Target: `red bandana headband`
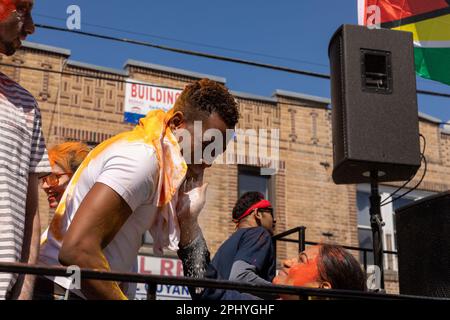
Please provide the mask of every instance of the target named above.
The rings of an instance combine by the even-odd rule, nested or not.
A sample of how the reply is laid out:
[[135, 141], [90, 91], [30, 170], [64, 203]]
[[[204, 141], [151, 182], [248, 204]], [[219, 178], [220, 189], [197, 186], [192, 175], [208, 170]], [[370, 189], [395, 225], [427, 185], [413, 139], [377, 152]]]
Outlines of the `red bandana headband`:
[[233, 222], [237, 223], [238, 222], [243, 218], [249, 215], [255, 209], [262, 209], [270, 207], [272, 207], [270, 201], [264, 199], [256, 203], [246, 210], [240, 217], [233, 219]]

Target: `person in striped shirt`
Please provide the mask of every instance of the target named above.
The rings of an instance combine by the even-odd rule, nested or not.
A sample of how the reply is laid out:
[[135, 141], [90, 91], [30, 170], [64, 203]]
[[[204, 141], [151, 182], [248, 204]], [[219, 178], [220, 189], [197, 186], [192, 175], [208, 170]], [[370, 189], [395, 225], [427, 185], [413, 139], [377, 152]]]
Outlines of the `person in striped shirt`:
[[[23, 262], [32, 264], [36, 263], [39, 249], [40, 227], [38, 208], [38, 179], [51, 171], [41, 126], [41, 115], [36, 101], [31, 94], [17, 83], [4, 74], [0, 72], [0, 262]], [[31, 13], [33, 5], [33, 0], [0, 0], [0, 54], [11, 56], [19, 49], [23, 40], [35, 30]], [[0, 273], [0, 300], [7, 299], [31, 299], [34, 285], [34, 277], [30, 275], [22, 276]]]

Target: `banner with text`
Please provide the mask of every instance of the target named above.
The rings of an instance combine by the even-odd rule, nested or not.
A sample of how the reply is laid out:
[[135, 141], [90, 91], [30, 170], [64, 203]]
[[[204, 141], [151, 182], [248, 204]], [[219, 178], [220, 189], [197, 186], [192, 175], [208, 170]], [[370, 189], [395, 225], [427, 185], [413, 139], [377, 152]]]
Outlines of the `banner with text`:
[[[182, 262], [177, 259], [153, 257], [149, 256], [138, 256], [138, 272], [142, 274], [149, 274], [165, 276], [183, 276], [183, 271]], [[190, 300], [191, 298], [187, 287], [183, 286], [169, 285], [158, 285], [156, 293], [157, 295], [157, 300]], [[137, 284], [136, 300], [146, 300], [147, 294], [147, 284]]]
[[128, 80], [126, 84], [124, 110], [124, 121], [133, 124], [137, 124], [141, 118], [145, 117], [148, 112], [153, 110], [160, 109], [167, 111], [171, 109], [174, 105], [176, 100], [183, 90], [172, 89], [132, 80]]

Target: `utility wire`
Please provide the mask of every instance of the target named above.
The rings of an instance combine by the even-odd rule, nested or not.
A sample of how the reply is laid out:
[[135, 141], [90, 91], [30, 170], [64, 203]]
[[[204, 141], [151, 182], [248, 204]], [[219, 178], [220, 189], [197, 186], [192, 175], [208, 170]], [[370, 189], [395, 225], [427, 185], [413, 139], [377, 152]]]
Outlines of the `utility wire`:
[[[83, 22], [83, 26], [86, 26], [119, 32], [135, 35], [148, 37], [157, 39], [170, 41], [192, 45], [215, 49], [223, 50], [233, 52], [253, 55], [287, 61], [296, 62], [303, 64], [318, 66], [328, 68], [327, 64], [320, 63], [303, 60], [287, 57], [278, 56], [251, 51], [231, 48], [190, 41], [182, 40], [174, 38], [158, 35], [128, 30], [107, 26]], [[40, 14], [32, 14], [35, 16], [61, 21], [66, 21], [66, 19]]]
[[[235, 63], [257, 67], [279, 71], [301, 75], [314, 77], [324, 79], [330, 79], [330, 75], [302, 70], [281, 66], [257, 62], [249, 60], [235, 58], [189, 50], [154, 44], [147, 42], [98, 34], [89, 32], [77, 31], [59, 27], [40, 24], [36, 24], [36, 27], [51, 30], [75, 34], [119, 42], [138, 45], [173, 52], [188, 55]], [[421, 90], [417, 90], [418, 94], [428, 95], [441, 97], [450, 98], [450, 94]]]
[[287, 67], [279, 66], [242, 59], [223, 56], [189, 50], [154, 44], [147, 42], [104, 35], [88, 32], [69, 30], [65, 28], [58, 27], [39, 24], [36, 24], [36, 27], [51, 30], [64, 32], [86, 36], [119, 42], [121, 42], [143, 46], [188, 55], [235, 63], [247, 65], [269, 69], [291, 73], [315, 77], [325, 79], [330, 79], [330, 76], [326, 74], [300, 70]]

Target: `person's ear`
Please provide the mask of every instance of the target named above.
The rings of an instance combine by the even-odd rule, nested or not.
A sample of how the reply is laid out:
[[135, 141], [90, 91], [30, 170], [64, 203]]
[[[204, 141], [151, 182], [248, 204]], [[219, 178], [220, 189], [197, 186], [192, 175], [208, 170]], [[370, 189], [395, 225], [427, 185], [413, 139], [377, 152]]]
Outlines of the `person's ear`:
[[258, 211], [260, 210], [255, 209], [254, 214], [255, 218], [257, 221], [261, 221], [262, 219], [262, 214]]
[[182, 127], [185, 122], [185, 118], [183, 113], [180, 111], [176, 111], [172, 116], [169, 121], [169, 126], [172, 131], [173, 131]]
[[332, 289], [331, 283], [327, 281], [325, 281], [321, 283], [320, 286], [321, 289]]

